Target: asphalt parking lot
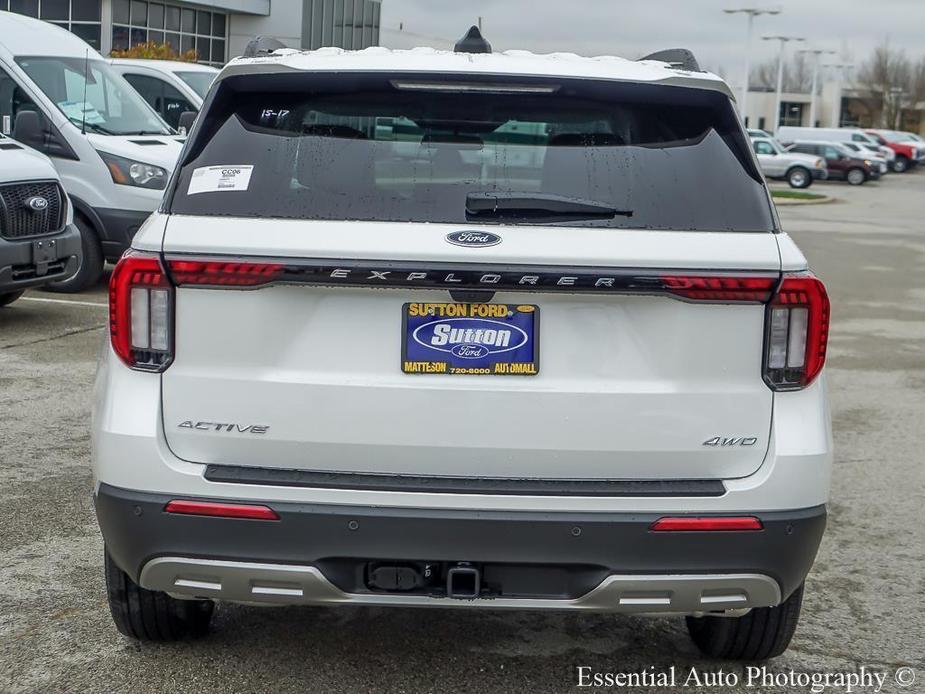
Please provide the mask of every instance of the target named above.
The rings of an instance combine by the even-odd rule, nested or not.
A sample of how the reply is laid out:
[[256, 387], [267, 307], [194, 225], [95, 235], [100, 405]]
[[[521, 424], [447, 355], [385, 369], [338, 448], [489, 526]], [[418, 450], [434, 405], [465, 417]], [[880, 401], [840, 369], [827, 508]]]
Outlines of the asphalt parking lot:
[[[676, 671], [742, 672], [741, 666], [701, 661], [680, 620], [512, 613], [362, 609], [261, 608], [221, 605], [207, 640], [163, 646], [139, 645], [121, 638], [111, 623], [103, 588], [102, 547], [91, 504], [89, 420], [95, 362], [107, 321], [105, 287], [74, 296], [33, 292], [0, 314], [0, 683], [2, 692], [161, 692], [165, 691], [280, 692], [566, 692], [575, 689], [579, 665], [603, 672]], [[829, 527], [807, 588], [802, 621], [789, 652], [768, 666], [771, 672], [855, 672], [862, 666], [889, 674], [882, 692], [925, 692], [925, 426], [925, 170], [856, 188], [825, 183], [812, 188], [839, 197], [833, 204], [781, 207], [781, 219], [827, 284], [834, 304], [828, 371], [833, 411], [836, 459]], [[892, 677], [901, 665], [915, 668], [919, 681], [904, 689]], [[719, 688], [645, 689], [649, 691], [757, 691], [740, 685]], [[759, 691], [809, 691], [786, 687]]]

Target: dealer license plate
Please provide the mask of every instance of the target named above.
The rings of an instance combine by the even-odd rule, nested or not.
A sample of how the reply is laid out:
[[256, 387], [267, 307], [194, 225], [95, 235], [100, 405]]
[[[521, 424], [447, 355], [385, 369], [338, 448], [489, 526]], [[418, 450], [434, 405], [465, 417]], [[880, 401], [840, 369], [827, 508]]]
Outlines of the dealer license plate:
[[443, 303], [406, 303], [403, 307], [402, 352], [402, 371], [409, 374], [479, 375], [537, 375], [539, 365], [539, 309], [536, 305]]

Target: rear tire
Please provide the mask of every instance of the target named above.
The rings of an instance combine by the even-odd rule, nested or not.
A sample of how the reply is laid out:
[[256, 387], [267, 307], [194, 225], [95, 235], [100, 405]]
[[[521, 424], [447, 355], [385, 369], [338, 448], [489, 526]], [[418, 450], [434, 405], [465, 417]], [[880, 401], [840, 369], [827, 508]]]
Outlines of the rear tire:
[[866, 181], [867, 177], [863, 169], [859, 168], [853, 168], [848, 171], [846, 175], [846, 179], [849, 184], [854, 186], [861, 185]]
[[804, 189], [810, 187], [813, 181], [812, 175], [810, 171], [803, 167], [797, 166], [789, 170], [787, 174], [787, 180], [790, 187], [797, 189]]
[[892, 167], [894, 172], [898, 173], [902, 173], [906, 172], [909, 168], [909, 161], [907, 157], [903, 155], [897, 155], [893, 163]]
[[0, 293], [0, 307], [7, 306], [15, 301], [23, 295], [25, 291], [12, 291], [14, 292]]
[[192, 637], [199, 637], [206, 634], [214, 609], [214, 602], [207, 600], [181, 600], [173, 598], [163, 592], [147, 590], [139, 586], [113, 562], [107, 550], [104, 559], [108, 602], [116, 628], [124, 635], [140, 641], [174, 641]]
[[761, 661], [781, 655], [788, 647], [796, 629], [799, 619], [804, 588], [803, 584], [783, 603], [775, 607], [756, 608], [742, 617], [720, 617], [710, 616], [697, 618], [687, 617], [687, 627], [693, 641], [704, 655], [715, 659]]
[[81, 263], [76, 274], [69, 279], [48, 283], [44, 288], [52, 292], [69, 293], [80, 292], [97, 284], [102, 276], [104, 264], [104, 260], [99, 240], [95, 231], [88, 221], [79, 215], [75, 215], [74, 222], [80, 231], [82, 255]]

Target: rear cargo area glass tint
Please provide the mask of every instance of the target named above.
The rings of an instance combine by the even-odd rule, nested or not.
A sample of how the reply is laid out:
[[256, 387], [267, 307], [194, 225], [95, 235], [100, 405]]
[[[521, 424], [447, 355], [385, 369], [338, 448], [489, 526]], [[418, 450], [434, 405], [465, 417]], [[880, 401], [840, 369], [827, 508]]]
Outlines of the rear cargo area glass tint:
[[[229, 77], [221, 82], [188, 150], [171, 196], [171, 212], [184, 214], [306, 219], [497, 224], [552, 224], [641, 229], [721, 231], [772, 231], [775, 224], [767, 197], [728, 97], [716, 92], [678, 87], [598, 81], [479, 76], [477, 84], [465, 76], [272, 74]], [[190, 182], [198, 168], [254, 167], [246, 184], [190, 194]]]

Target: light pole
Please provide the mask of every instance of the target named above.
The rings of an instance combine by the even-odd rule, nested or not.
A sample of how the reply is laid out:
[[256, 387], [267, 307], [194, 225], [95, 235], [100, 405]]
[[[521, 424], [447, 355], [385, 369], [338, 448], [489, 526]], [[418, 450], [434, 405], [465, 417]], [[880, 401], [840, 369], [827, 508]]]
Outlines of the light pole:
[[778, 35], [780, 36], [763, 36], [762, 40], [775, 40], [779, 42], [778, 70], [777, 81], [773, 131], [772, 133], [776, 136], [779, 128], [780, 118], [781, 99], [783, 82], [783, 71], [785, 47], [788, 42], [793, 41], [799, 42], [804, 40], [802, 37]]
[[842, 99], [842, 94], [844, 78], [844, 71], [854, 67], [854, 64], [848, 63], [833, 63], [831, 64], [825, 64], [821, 67], [828, 68], [834, 68], [836, 71], [836, 86], [835, 103], [833, 123], [833, 127], [837, 128], [841, 127]]
[[892, 119], [893, 122], [887, 126], [897, 130], [901, 127], [902, 109], [902, 100], [906, 93], [905, 90], [899, 87], [892, 87], [889, 91], [892, 96], [892, 106], [894, 111]]
[[810, 110], [810, 127], [815, 127], [816, 119], [816, 98], [819, 62], [820, 55], [836, 53], [832, 50], [818, 49], [805, 49], [798, 51], [798, 53], [811, 55], [813, 56], [811, 97]]
[[740, 109], [743, 121], [747, 118], [747, 105], [750, 75], [750, 57], [752, 33], [754, 18], [763, 14], [774, 15], [781, 13], [781, 8], [742, 8], [724, 9], [723, 11], [728, 14], [732, 14], [743, 13], [747, 15], [747, 28], [745, 54], [744, 75], [742, 90], [742, 96]]

